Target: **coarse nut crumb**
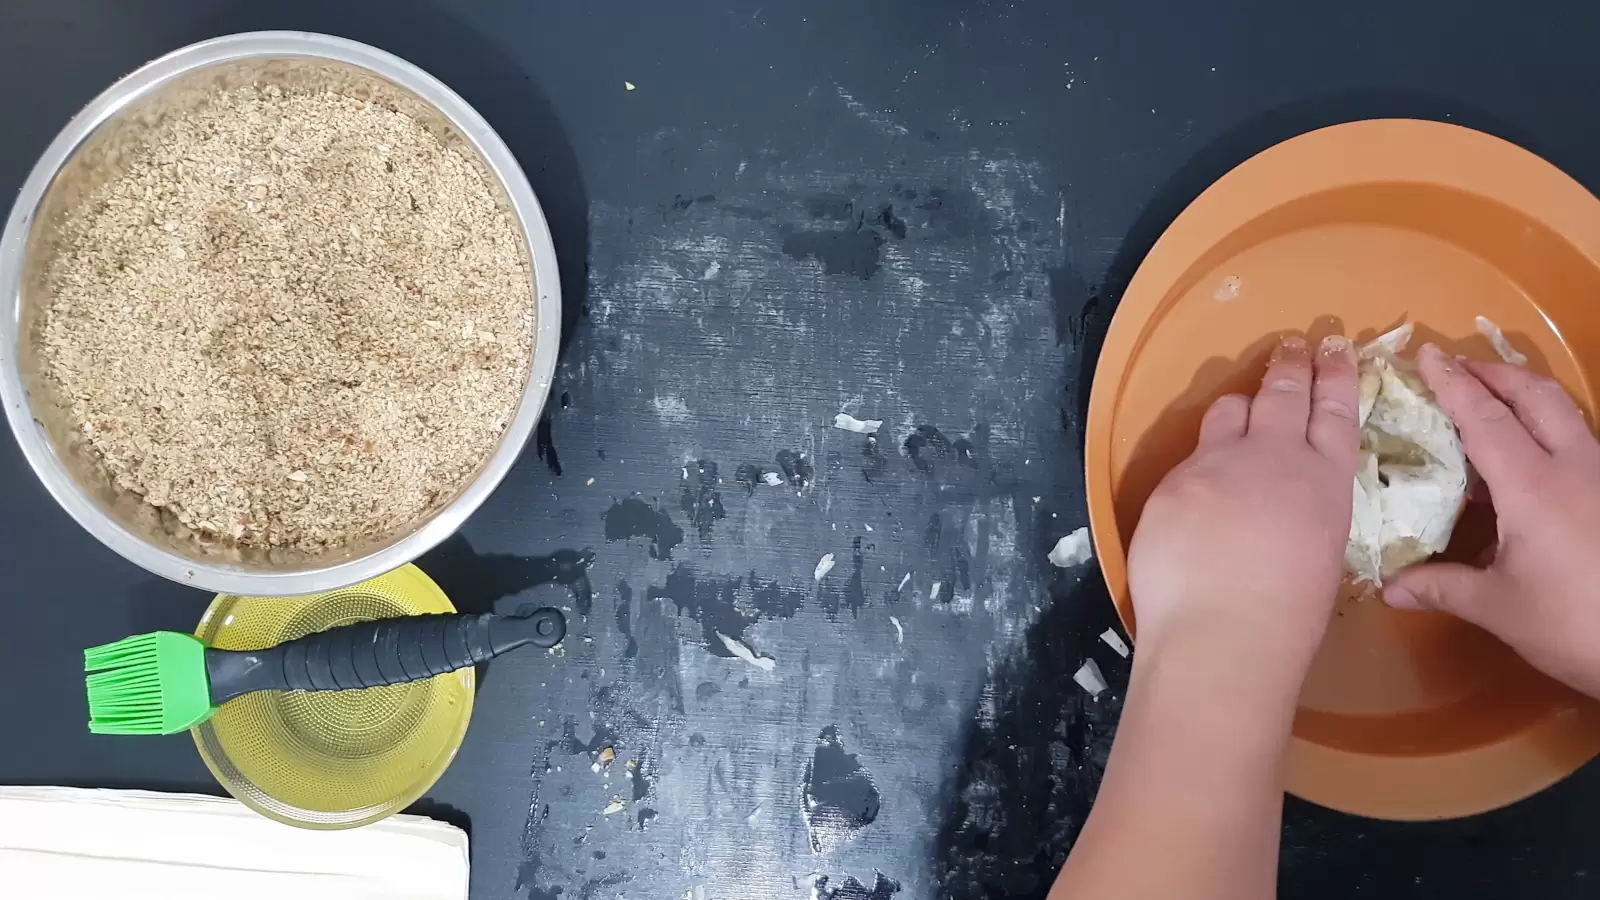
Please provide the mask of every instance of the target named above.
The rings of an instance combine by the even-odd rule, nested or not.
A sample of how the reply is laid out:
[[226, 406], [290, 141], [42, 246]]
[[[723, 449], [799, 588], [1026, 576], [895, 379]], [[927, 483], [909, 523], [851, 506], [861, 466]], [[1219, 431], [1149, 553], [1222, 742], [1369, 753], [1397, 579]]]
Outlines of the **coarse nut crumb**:
[[446, 503], [493, 450], [521, 398], [531, 360], [534, 324], [530, 273], [519, 229], [481, 169], [405, 113], [331, 92], [256, 85], [219, 92], [200, 108], [167, 116], [119, 174], [96, 188], [62, 225], [63, 245], [47, 265], [50, 300], [41, 327], [43, 374], [57, 385], [78, 429], [119, 488], [136, 493], [200, 535], [248, 546], [318, 551], [391, 532]]

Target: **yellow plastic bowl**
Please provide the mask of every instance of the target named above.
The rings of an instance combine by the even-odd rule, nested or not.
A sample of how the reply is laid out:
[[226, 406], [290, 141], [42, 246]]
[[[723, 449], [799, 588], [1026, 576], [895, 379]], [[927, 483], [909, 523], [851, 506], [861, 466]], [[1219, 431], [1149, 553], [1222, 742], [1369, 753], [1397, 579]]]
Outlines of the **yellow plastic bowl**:
[[[430, 788], [456, 756], [470, 719], [474, 692], [474, 671], [469, 668], [411, 684], [344, 692], [256, 693], [231, 701], [191, 732], [206, 766], [231, 795], [266, 817], [300, 827], [328, 830], [350, 828], [373, 822], [406, 808]], [[321, 630], [358, 621], [415, 614], [454, 612], [450, 599], [419, 569], [409, 564], [387, 574], [343, 589], [315, 595], [271, 598], [217, 595], [202, 619], [195, 635], [209, 646], [232, 650], [263, 649]]]

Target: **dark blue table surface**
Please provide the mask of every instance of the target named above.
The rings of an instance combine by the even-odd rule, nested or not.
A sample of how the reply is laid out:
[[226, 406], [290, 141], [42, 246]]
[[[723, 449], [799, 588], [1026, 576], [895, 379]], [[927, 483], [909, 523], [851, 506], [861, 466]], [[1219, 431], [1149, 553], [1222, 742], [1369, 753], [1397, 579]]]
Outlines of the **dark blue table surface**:
[[[13, 0], [0, 6], [0, 78], [6, 123], [0, 177], [8, 196], [65, 119], [103, 87], [146, 60], [197, 39], [257, 28], [308, 28], [366, 41], [415, 61], [468, 98], [512, 146], [539, 195], [558, 244], [566, 311], [563, 357], [542, 437], [458, 537], [420, 562], [464, 608], [502, 609], [552, 598], [572, 610], [565, 655], [513, 654], [484, 672], [471, 731], [454, 765], [417, 809], [471, 830], [474, 898], [1041, 896], [1084, 818], [1111, 742], [1127, 667], [1094, 637], [1113, 620], [1096, 572], [1053, 570], [1043, 553], [1084, 521], [1079, 425], [1098, 338], [1140, 257], [1188, 200], [1248, 155], [1311, 127], [1370, 116], [1419, 116], [1467, 124], [1526, 145], [1592, 188], [1600, 185], [1600, 7], [1586, 4], [1047, 2], [650, 2]], [[8, 438], [0, 439], [0, 711], [0, 782], [216, 791], [187, 739], [99, 739], [85, 733], [80, 649], [147, 629], [190, 629], [209, 598], [148, 576], [90, 540], [47, 498]], [[1600, 866], [1600, 773], [1592, 766], [1537, 797], [1490, 815], [1436, 825], [1374, 823], [1288, 802], [1282, 868], [1284, 897], [1591, 897]], [[1083, 657], [1096, 656], [1113, 687], [1093, 703], [1069, 681]], [[885, 421], [877, 443], [830, 427], [838, 412]], [[740, 473], [793, 469], [803, 454], [804, 485], [741, 484]], [[716, 635], [726, 632], [777, 663], [770, 673], [732, 656]], [[590, 767], [604, 746], [618, 754], [607, 778]], [[825, 552], [837, 565], [820, 583], [812, 573]]]

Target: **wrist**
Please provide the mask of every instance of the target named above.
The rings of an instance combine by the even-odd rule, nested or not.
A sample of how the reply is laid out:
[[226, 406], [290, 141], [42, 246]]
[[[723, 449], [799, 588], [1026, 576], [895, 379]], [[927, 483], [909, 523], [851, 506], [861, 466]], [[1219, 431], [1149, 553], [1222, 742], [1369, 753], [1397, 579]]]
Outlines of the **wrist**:
[[1144, 685], [1163, 694], [1183, 694], [1188, 701], [1214, 708], [1216, 715], [1266, 721], [1281, 719], [1290, 723], [1316, 647], [1280, 640], [1222, 617], [1200, 616], [1187, 621], [1165, 621], [1160, 629], [1140, 629], [1132, 674], [1133, 686]]

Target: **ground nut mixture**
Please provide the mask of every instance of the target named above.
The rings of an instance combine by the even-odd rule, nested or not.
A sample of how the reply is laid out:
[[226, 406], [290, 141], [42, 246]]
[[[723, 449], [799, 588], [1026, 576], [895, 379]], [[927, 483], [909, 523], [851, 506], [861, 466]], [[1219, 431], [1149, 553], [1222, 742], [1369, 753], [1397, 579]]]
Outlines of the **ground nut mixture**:
[[68, 239], [47, 272], [52, 298], [42, 326], [44, 374], [58, 385], [78, 426], [119, 487], [135, 493], [208, 539], [230, 539], [241, 545], [319, 550], [398, 527], [446, 501], [492, 450], [514, 411], [530, 366], [533, 325], [531, 282], [520, 233], [480, 171], [407, 115], [344, 95], [261, 86], [223, 92], [199, 110], [169, 117], [124, 174], [98, 189], [64, 228]]

